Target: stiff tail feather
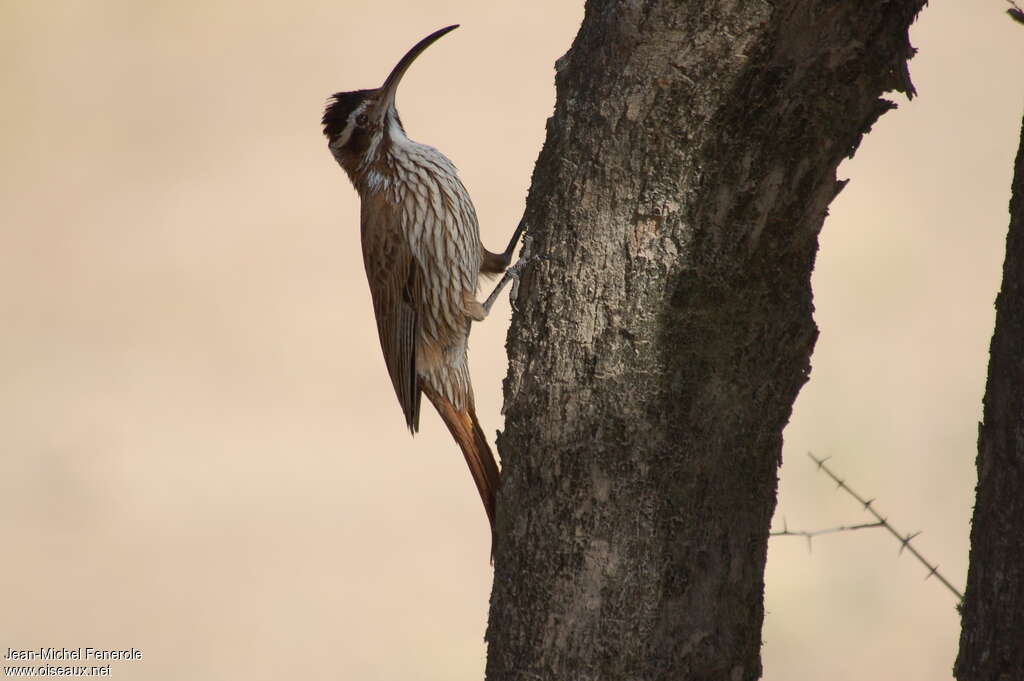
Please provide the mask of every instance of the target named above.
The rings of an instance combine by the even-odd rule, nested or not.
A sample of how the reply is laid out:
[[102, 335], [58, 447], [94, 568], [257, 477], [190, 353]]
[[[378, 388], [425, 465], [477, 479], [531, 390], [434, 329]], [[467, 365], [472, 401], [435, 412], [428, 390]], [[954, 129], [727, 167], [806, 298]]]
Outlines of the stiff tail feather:
[[497, 490], [500, 483], [500, 474], [492, 451], [478, 421], [472, 406], [463, 411], [458, 411], [448, 399], [423, 385], [423, 391], [434, 405], [453, 437], [461, 448], [485, 508], [493, 535], [495, 520], [495, 502]]

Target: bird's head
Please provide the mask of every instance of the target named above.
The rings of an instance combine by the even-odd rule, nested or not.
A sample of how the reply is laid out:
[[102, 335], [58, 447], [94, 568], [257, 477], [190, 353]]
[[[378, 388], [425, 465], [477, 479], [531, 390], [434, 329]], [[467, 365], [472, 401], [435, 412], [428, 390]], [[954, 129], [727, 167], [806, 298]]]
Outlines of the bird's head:
[[438, 30], [422, 39], [406, 53], [393, 69], [380, 88], [337, 93], [331, 97], [322, 118], [323, 131], [328, 140], [329, 147], [337, 160], [353, 179], [360, 169], [377, 157], [383, 145], [389, 143], [389, 137], [398, 132], [404, 134], [395, 106], [395, 97], [399, 83], [413, 61], [435, 41], [459, 26], [453, 25]]

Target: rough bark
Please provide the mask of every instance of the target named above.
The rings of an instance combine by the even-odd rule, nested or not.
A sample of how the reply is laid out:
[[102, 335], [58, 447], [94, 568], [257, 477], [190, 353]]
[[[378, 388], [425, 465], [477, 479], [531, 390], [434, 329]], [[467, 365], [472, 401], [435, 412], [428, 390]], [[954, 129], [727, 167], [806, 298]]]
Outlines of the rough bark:
[[976, 502], [972, 524], [969, 572], [962, 612], [962, 632], [954, 676], [961, 681], [1009, 681], [1024, 678], [1024, 126], [1022, 122], [1021, 144], [1016, 157], [1002, 285], [996, 303], [996, 324], [990, 347], [990, 363], [984, 403], [983, 421], [979, 427]]
[[878, 97], [889, 89], [913, 93], [905, 63], [912, 53], [906, 32], [924, 0], [797, 1], [731, 0], [589, 0], [580, 33], [556, 67], [557, 102], [533, 179], [525, 215], [539, 260], [525, 274], [508, 341], [510, 371], [505, 383], [506, 431], [498, 440], [505, 465], [499, 503], [487, 679], [597, 679], [758, 679], [764, 568], [785, 424], [809, 369], [815, 337], [810, 277], [826, 207], [842, 186], [834, 172], [880, 114], [894, 106]]

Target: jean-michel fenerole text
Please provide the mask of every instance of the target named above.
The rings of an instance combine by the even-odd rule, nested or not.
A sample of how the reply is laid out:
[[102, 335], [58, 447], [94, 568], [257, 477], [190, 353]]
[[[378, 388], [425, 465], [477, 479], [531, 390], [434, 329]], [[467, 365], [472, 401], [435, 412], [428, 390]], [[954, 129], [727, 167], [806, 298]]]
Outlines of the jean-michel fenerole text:
[[141, 660], [143, 655], [141, 650], [135, 648], [114, 650], [89, 647], [67, 648], [42, 647], [34, 649], [25, 649], [7, 648], [5, 660], [105, 660]]

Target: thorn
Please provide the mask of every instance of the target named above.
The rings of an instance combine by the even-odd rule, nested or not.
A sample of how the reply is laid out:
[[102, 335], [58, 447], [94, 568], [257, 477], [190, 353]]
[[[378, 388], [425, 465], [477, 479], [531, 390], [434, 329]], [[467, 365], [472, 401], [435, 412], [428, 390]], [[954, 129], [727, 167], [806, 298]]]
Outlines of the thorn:
[[864, 502], [863, 506], [864, 506], [865, 510], [869, 509], [871, 505], [875, 500], [875, 497]]
[[915, 533], [909, 534], [901, 540], [901, 547], [898, 554], [902, 554], [903, 550], [908, 547], [910, 542], [917, 536], [921, 534], [921, 530]]

